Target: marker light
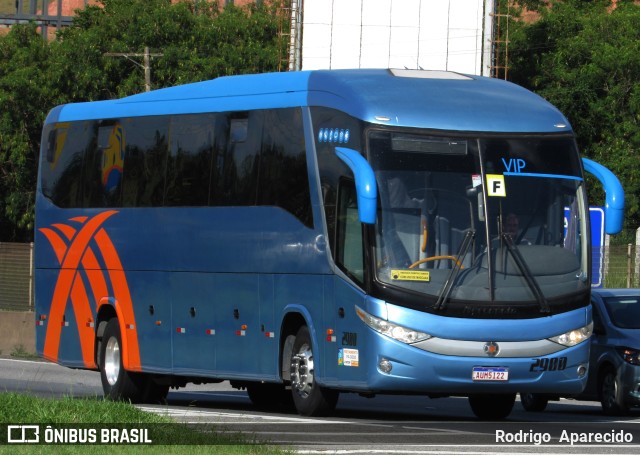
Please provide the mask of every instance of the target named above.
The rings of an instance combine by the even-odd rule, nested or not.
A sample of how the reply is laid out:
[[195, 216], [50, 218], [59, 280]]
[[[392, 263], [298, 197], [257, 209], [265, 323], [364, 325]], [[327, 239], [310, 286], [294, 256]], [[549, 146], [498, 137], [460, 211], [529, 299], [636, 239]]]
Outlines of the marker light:
[[426, 340], [432, 337], [432, 336], [426, 333], [413, 330], [373, 316], [372, 316], [357, 306], [355, 308], [357, 314], [363, 322], [374, 330], [382, 334], [404, 343], [410, 344]]
[[569, 347], [574, 346], [588, 340], [591, 335], [593, 331], [593, 324], [592, 322], [587, 325], [581, 328], [572, 330], [564, 333], [560, 335], [548, 338], [549, 340], [562, 345]]

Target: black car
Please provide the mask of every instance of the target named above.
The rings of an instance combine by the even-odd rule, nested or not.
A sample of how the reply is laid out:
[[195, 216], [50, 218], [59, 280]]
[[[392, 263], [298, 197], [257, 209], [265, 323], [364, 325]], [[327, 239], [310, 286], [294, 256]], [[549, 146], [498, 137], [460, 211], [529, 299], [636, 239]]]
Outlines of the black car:
[[[604, 414], [611, 415], [622, 415], [627, 413], [631, 407], [640, 406], [640, 289], [592, 289], [592, 298], [594, 330], [592, 337], [588, 381], [584, 391], [580, 394], [570, 397], [581, 400], [600, 401]], [[543, 394], [521, 393], [521, 402], [526, 411], [544, 411], [549, 400], [558, 400], [560, 396]]]

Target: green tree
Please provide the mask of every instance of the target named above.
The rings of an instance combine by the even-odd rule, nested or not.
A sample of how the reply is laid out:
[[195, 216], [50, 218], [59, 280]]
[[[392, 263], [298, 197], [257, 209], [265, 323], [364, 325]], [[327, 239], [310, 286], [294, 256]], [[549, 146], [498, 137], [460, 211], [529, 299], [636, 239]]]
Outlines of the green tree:
[[[550, 2], [549, 8], [540, 8], [541, 18], [533, 23], [520, 25], [512, 36], [510, 46], [511, 65], [510, 76], [512, 80], [533, 90], [554, 104], [567, 115], [576, 133], [582, 153], [608, 167], [620, 178], [626, 193], [625, 235], [619, 237], [618, 241], [627, 242], [640, 224], [640, 181], [638, 159], [640, 147], [640, 58], [640, 6], [629, 1], [619, 1], [613, 10], [609, 1], [593, 1], [566, 0]], [[590, 202], [594, 205], [604, 204], [604, 196], [598, 184], [590, 179]]]
[[47, 73], [48, 69], [49, 48], [38, 33], [34, 25], [13, 27], [9, 34], [0, 40], [0, 240], [26, 241], [31, 239], [34, 219], [34, 204], [37, 162], [41, 127], [47, 113], [42, 107], [52, 105]]
[[140, 57], [109, 57], [107, 53], [142, 53], [145, 47], [162, 56], [153, 58], [150, 66], [152, 87], [159, 88], [227, 75], [277, 71], [285, 44], [278, 32], [280, 18], [273, 7], [262, 3], [241, 8], [230, 5], [221, 10], [216, 2], [185, 0], [175, 3], [168, 0], [101, 0], [98, 5], [89, 6], [77, 14], [73, 26], [61, 30], [53, 42], [44, 42], [34, 25], [13, 27], [8, 35], [0, 38], [0, 241], [27, 241], [33, 239], [34, 201], [41, 128], [48, 111], [57, 105], [66, 103], [118, 98], [143, 91], [145, 78]]

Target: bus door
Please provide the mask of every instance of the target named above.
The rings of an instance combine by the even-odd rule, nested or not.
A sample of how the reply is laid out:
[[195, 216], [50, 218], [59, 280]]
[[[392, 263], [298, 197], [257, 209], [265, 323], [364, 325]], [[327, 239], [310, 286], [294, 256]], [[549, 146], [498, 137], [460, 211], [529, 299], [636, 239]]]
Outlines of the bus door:
[[327, 356], [327, 372], [334, 371], [341, 384], [349, 381], [353, 385], [365, 379], [360, 359], [362, 355], [364, 337], [360, 330], [364, 327], [356, 316], [355, 306], [365, 307], [365, 293], [361, 288], [365, 280], [365, 265], [363, 241], [364, 226], [359, 217], [355, 181], [350, 178], [342, 178], [338, 184], [335, 256], [336, 263], [346, 278], [340, 274], [334, 276], [334, 286], [333, 293], [336, 322], [335, 338], [336, 348], [334, 353]]

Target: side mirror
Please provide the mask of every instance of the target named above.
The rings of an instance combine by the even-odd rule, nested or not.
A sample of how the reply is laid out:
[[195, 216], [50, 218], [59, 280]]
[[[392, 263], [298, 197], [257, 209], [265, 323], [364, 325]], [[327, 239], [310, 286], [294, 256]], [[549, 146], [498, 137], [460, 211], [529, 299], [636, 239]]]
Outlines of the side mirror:
[[350, 168], [353, 173], [355, 178], [358, 207], [358, 215], [361, 222], [368, 224], [375, 224], [376, 220], [377, 206], [377, 186], [374, 172], [367, 160], [358, 152], [352, 149], [341, 147], [335, 147], [336, 155]]
[[602, 184], [604, 188], [606, 196], [605, 205], [605, 232], [610, 235], [619, 233], [622, 229], [624, 213], [624, 191], [620, 182], [616, 176], [606, 167], [596, 162], [586, 158], [582, 158], [584, 169], [596, 177]]

